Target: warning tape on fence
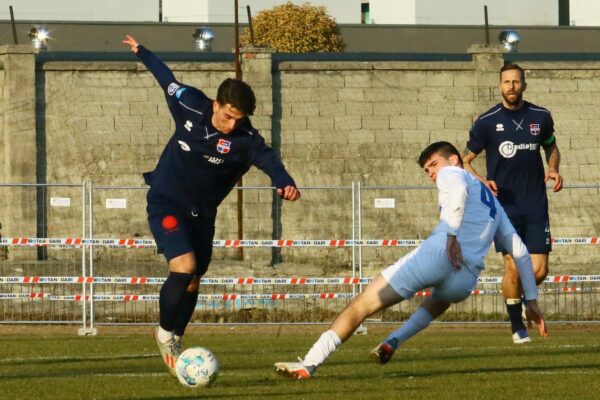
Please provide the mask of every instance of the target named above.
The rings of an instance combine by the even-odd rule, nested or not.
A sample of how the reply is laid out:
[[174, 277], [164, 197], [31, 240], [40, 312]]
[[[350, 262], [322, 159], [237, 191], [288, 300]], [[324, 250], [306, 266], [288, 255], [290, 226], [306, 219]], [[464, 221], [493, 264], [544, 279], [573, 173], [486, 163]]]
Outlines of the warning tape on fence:
[[[297, 299], [345, 299], [354, 297], [352, 293], [319, 293], [297, 294], [281, 293], [283, 294], [199, 294], [198, 301], [205, 301], [220, 300], [224, 301], [239, 300], [274, 300]], [[13, 299], [43, 299], [63, 301], [82, 301], [85, 297], [81, 295], [57, 295], [49, 293], [0, 293], [0, 300]], [[155, 301], [159, 300], [159, 294], [143, 295], [107, 295], [99, 294], [93, 296], [94, 301]], [[84, 300], [89, 301], [91, 296], [87, 295]]]
[[[330, 277], [326, 278], [314, 277], [290, 277], [262, 278], [246, 277], [242, 278], [226, 277], [206, 277], [200, 279], [200, 285], [348, 285], [369, 284], [374, 278], [340, 277]], [[91, 283], [98, 284], [121, 284], [144, 285], [158, 285], [163, 284], [166, 278], [162, 277], [98, 277], [40, 276], [5, 276], [0, 278], [0, 284], [87, 284]], [[556, 275], [546, 277], [544, 283], [594, 282], [600, 282], [600, 275]], [[478, 283], [489, 284], [498, 284], [502, 283], [502, 277], [478, 277]]]
[[[264, 300], [315, 299], [349, 299], [355, 296], [351, 293], [276, 293], [272, 294], [199, 294], [198, 301], [224, 301], [247, 300]], [[32, 300], [45, 299], [53, 301], [90, 301], [92, 296], [88, 295], [58, 295], [50, 293], [0, 293], [0, 300], [28, 299]], [[148, 301], [159, 301], [159, 294], [139, 295], [129, 294], [113, 295], [97, 294], [92, 297], [94, 301], [120, 301], [125, 302]], [[600, 288], [572, 288], [553, 288], [555, 289], [542, 288], [538, 290], [541, 293], [564, 293], [595, 292], [600, 291]], [[502, 290], [476, 290], [471, 292], [472, 296], [487, 295], [500, 295]], [[431, 291], [420, 291], [414, 294], [417, 297], [427, 297], [431, 295]]]
[[[417, 247], [423, 240], [407, 239], [381, 239], [365, 240], [328, 239], [324, 240], [213, 240], [213, 247], [235, 248], [246, 247], [318, 247], [341, 248], [358, 246], [369, 247]], [[111, 239], [61, 238], [28, 238], [0, 238], [0, 246], [11, 246], [34, 247], [45, 246], [59, 248], [79, 248], [83, 246], [120, 248], [157, 248], [153, 239]], [[565, 237], [552, 239], [553, 245], [600, 245], [600, 238], [596, 237]]]

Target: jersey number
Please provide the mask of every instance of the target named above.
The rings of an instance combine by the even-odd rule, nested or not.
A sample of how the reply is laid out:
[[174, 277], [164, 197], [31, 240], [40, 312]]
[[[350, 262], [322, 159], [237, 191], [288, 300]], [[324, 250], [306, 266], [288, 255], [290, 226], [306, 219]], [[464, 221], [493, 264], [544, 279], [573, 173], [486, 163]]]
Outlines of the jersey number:
[[496, 213], [496, 209], [495, 204], [494, 197], [490, 190], [482, 183], [480, 183], [481, 185], [481, 201], [482, 203], [490, 208], [490, 217], [495, 220]]

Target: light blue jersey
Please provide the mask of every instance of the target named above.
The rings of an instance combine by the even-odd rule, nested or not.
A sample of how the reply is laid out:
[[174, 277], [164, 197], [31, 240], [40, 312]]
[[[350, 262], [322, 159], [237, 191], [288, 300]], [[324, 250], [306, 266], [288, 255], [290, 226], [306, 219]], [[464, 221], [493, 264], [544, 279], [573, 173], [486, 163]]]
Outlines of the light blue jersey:
[[[502, 243], [513, 257], [518, 267], [526, 300], [537, 299], [537, 290], [530, 256], [525, 246], [515, 231], [502, 207], [486, 186], [465, 170], [459, 167], [447, 166], [439, 171], [436, 181], [439, 192], [440, 222], [429, 237], [416, 249], [385, 270], [382, 274], [394, 289], [404, 298], [412, 297], [415, 292], [430, 287], [434, 288], [433, 295], [449, 302], [456, 302], [464, 300], [474, 288], [479, 275], [484, 268], [484, 260], [494, 239]], [[447, 235], [455, 235], [461, 247], [464, 260], [460, 269], [453, 268], [446, 254]]]

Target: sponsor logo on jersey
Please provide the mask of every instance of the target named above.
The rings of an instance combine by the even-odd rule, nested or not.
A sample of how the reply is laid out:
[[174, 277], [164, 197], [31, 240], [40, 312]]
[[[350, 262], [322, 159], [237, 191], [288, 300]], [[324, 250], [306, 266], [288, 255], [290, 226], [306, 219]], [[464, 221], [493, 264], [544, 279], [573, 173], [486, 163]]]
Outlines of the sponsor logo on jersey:
[[178, 221], [176, 217], [172, 215], [166, 215], [162, 220], [161, 224], [164, 229], [165, 229], [166, 233], [172, 232], [178, 228]]
[[193, 127], [193, 123], [191, 121], [187, 120], [186, 121], [186, 122], [184, 126], [184, 127], [187, 131], [191, 131], [192, 127]]
[[220, 158], [212, 156], [204, 155], [204, 158], [209, 162], [216, 165], [220, 165], [220, 164], [224, 163], [224, 160]]
[[218, 151], [223, 154], [228, 154], [231, 148], [231, 142], [220, 138], [216, 146], [217, 151]]
[[504, 125], [500, 123], [496, 124], [496, 130], [497, 132], [501, 132], [504, 131]]
[[505, 158], [511, 158], [516, 155], [517, 151], [524, 150], [534, 151], [538, 149], [538, 143], [524, 143], [517, 145], [510, 141], [503, 141], [499, 146], [499, 153]]
[[179, 140], [178, 142], [180, 146], [182, 149], [183, 150], [188, 152], [192, 150], [191, 149], [187, 143], [183, 141]]
[[167, 92], [169, 96], [172, 96], [180, 87], [179, 85], [173, 82], [174, 83], [170, 83], [167, 89]]
[[539, 135], [541, 131], [540, 126], [540, 124], [536, 123], [535, 124], [531, 124], [529, 125], [530, 129], [530, 133], [535, 136]]

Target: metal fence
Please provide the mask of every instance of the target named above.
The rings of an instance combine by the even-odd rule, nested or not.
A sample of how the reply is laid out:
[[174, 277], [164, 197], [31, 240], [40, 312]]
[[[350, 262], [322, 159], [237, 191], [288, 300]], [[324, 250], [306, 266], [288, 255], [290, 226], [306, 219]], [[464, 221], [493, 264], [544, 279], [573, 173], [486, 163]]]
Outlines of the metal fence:
[[[344, 187], [302, 187], [301, 211], [288, 209], [270, 187], [243, 187], [243, 209], [244, 239], [237, 239], [237, 195], [229, 196], [219, 209], [213, 262], [203, 281], [194, 322], [321, 322], [331, 320], [380, 270], [411, 250], [426, 237], [437, 222], [437, 192], [431, 187], [376, 187], [353, 183]], [[146, 221], [144, 187], [106, 187], [84, 183], [43, 185], [0, 185], [2, 237], [0, 244], [0, 323], [78, 323], [83, 333], [93, 332], [95, 324], [152, 323], [158, 320], [158, 292], [167, 272], [166, 263], [154, 246]], [[594, 201], [600, 189], [596, 186], [577, 186], [550, 195], [553, 220], [554, 251], [551, 257], [551, 276], [540, 287], [540, 300], [548, 318], [556, 320], [600, 320], [598, 266], [600, 262]], [[452, 307], [442, 320], [454, 321], [503, 321], [505, 312], [499, 284], [502, 273], [501, 258], [491, 251], [487, 261], [487, 268], [476, 290], [469, 299]], [[381, 321], [401, 321], [411, 313], [429, 293], [425, 292], [372, 317]]]

